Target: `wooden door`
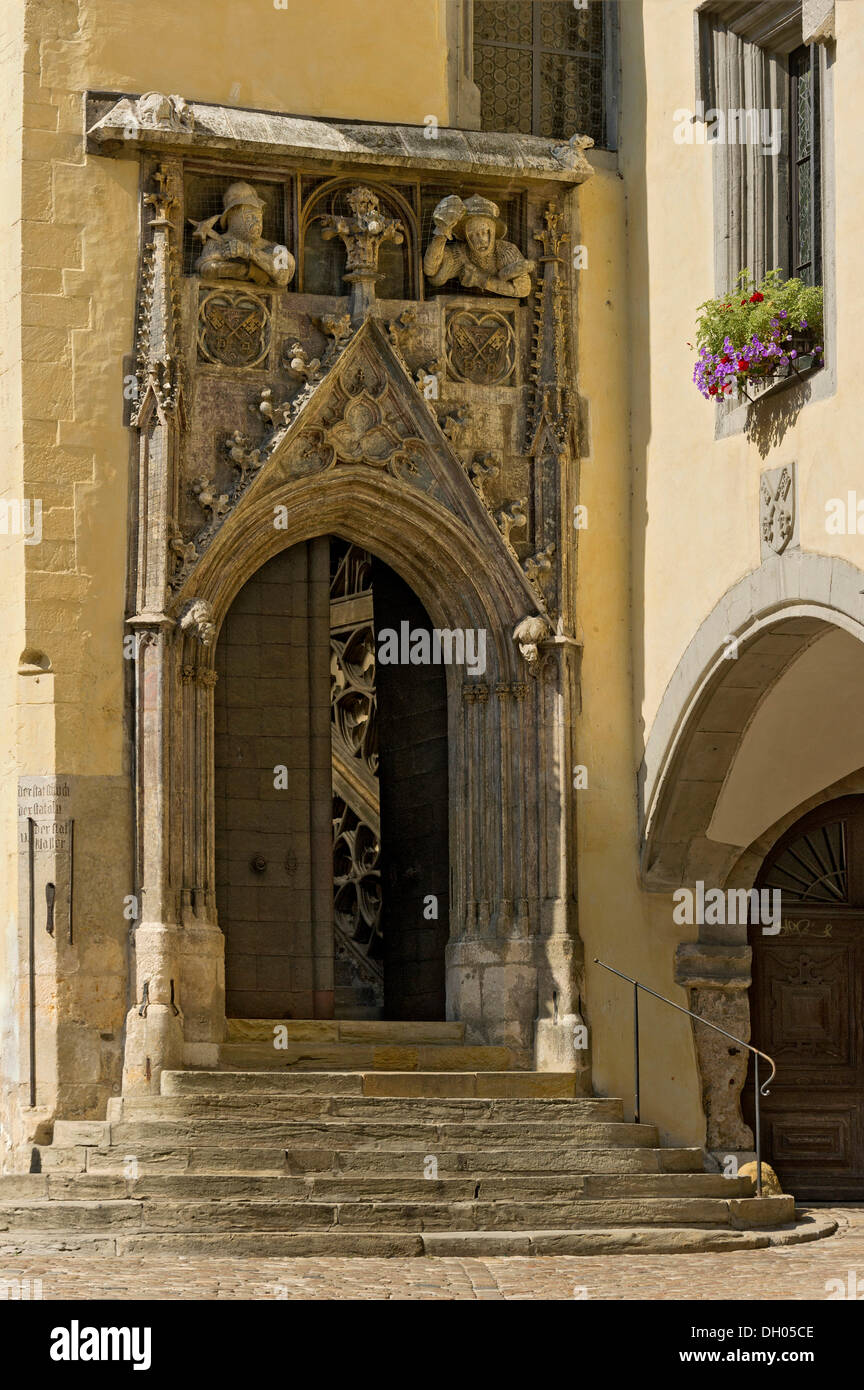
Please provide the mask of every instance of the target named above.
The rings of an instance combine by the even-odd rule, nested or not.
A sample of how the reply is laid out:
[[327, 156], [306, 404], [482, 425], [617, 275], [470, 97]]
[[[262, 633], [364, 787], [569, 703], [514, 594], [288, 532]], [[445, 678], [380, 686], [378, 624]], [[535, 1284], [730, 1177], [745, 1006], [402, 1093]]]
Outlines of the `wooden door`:
[[[782, 889], [781, 931], [767, 935], [759, 925], [750, 927], [753, 961], [751, 1041], [774, 1058], [778, 1072], [769, 1095], [762, 1100], [763, 1152], [785, 1187], [798, 1198], [814, 1200], [864, 1200], [864, 797], [849, 797], [830, 803], [802, 819], [780, 840], [766, 861], [756, 886]], [[745, 1099], [748, 1122], [753, 1123], [752, 1086]]]

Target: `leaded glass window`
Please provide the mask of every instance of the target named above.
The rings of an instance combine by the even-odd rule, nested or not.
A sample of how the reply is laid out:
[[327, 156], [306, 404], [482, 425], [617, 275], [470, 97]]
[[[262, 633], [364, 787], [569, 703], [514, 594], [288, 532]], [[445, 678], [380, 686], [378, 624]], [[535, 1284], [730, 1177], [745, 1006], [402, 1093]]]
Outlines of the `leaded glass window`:
[[790, 82], [790, 273], [810, 284], [821, 284], [821, 214], [820, 105], [818, 45], [801, 46], [791, 54], [789, 60]]
[[603, 0], [590, 0], [586, 6], [573, 5], [572, 0], [474, 0], [474, 79], [480, 89], [482, 128], [488, 130], [528, 133], [555, 138], [568, 138], [576, 132], [591, 135], [599, 147], [605, 144], [604, 28], [607, 22]]

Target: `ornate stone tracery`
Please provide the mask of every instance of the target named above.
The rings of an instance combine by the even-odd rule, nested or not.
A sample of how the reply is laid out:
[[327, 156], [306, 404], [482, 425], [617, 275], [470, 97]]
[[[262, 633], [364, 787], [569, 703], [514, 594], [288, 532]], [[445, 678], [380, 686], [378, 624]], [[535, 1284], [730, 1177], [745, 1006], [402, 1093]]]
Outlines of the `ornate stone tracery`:
[[[346, 537], [355, 552], [372, 551], [401, 575], [441, 628], [485, 631], [488, 666], [479, 680], [448, 669], [452, 864], [448, 1007], [466, 1022], [469, 1040], [510, 1043], [523, 1066], [531, 1063], [536, 1019], [575, 1012], [582, 981], [572, 869], [572, 718], [578, 696], [572, 642], [554, 637], [556, 624], [572, 625], [572, 579], [560, 537], [575, 483], [568, 383], [568, 322], [560, 209], [551, 208], [539, 233], [542, 278], [533, 310], [519, 303], [534, 287], [528, 262], [495, 231], [495, 275], [473, 262], [471, 241], [454, 232], [470, 287], [510, 299], [487, 309], [461, 295], [399, 304], [383, 325], [373, 311], [377, 252], [403, 232], [361, 181], [349, 216], [333, 213], [323, 229], [346, 244], [346, 296], [315, 297], [246, 276], [255, 259], [218, 227], [232, 207], [202, 222], [201, 276], [180, 277], [177, 245], [184, 207], [181, 161], [166, 160], [149, 203], [138, 346], [139, 515], [135, 610], [129, 624], [143, 636], [137, 668], [141, 921], [136, 929], [139, 1001], [146, 984], [148, 1011], [130, 1016], [126, 1081], [144, 1090], [186, 1055], [213, 1062], [224, 1024], [223, 942], [215, 916], [213, 753], [213, 643], [235, 592], [266, 560], [288, 546], [325, 533]], [[371, 629], [334, 635], [333, 728], [350, 785], [334, 786], [334, 939], [338, 960], [369, 988], [380, 990], [380, 903], [374, 798], [357, 790], [375, 772], [374, 703], [370, 705]], [[489, 968], [525, 982], [506, 1010], [476, 986]], [[486, 214], [472, 194], [460, 198], [462, 224]], [[256, 209], [252, 193], [240, 189], [236, 208]]]
[[337, 985], [354, 989], [358, 999], [380, 1009], [383, 1004], [383, 968], [379, 768], [375, 674], [375, 639], [372, 608], [371, 555], [357, 546], [344, 545], [330, 585], [331, 623], [331, 743], [333, 791], [334, 925]]

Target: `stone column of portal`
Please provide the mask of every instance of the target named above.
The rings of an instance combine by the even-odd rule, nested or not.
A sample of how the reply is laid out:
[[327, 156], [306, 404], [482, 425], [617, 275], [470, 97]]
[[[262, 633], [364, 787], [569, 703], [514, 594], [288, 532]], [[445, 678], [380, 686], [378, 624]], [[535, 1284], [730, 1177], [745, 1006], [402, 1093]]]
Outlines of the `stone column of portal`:
[[225, 941], [217, 921], [215, 894], [214, 813], [214, 690], [218, 676], [213, 669], [196, 661], [198, 642], [193, 638], [185, 654], [193, 658], [181, 665], [181, 733], [182, 761], [180, 770], [183, 825], [183, 886], [181, 894], [182, 946], [182, 986], [175, 980], [175, 1003], [181, 1007], [184, 1026], [184, 1064], [207, 1067], [218, 1066], [219, 1047], [226, 1035], [225, 998]]
[[127, 624], [136, 635], [135, 669], [137, 868], [138, 909], [130, 968], [132, 1005], [127, 1016], [123, 1084], [124, 1092], [158, 1091], [161, 1070], [183, 1065], [183, 1036], [178, 1004], [180, 939], [178, 894], [170, 892], [169, 849], [171, 842], [171, 779], [168, 753], [171, 715], [168, 647], [174, 624], [165, 614], [176, 498], [182, 404], [182, 352], [178, 320], [179, 248], [182, 229], [182, 171], [178, 161], [168, 159], [152, 174], [154, 190], [143, 195], [144, 240], [136, 352], [137, 403], [132, 422], [139, 435], [138, 474], [138, 526], [134, 615]]
[[581, 994], [585, 953], [578, 932], [575, 859], [576, 843], [572, 782], [574, 760], [572, 743], [578, 696], [578, 646], [568, 638], [550, 638], [544, 644], [546, 670], [540, 677], [540, 738], [541, 836], [545, 845], [544, 902], [542, 935], [536, 944], [538, 1014], [535, 1031], [534, 1064], [537, 1071], [564, 1071], [579, 1074], [585, 1094], [591, 1094], [591, 1057], [587, 1028], [581, 1013]]
[[180, 1068], [183, 1062], [183, 1028], [174, 992], [179, 977], [180, 931], [169, 887], [166, 803], [169, 793], [166, 747], [166, 650], [171, 623], [164, 619], [150, 627], [139, 626], [136, 668], [136, 744], [139, 754], [136, 785], [140, 874], [138, 921], [134, 931], [133, 1002], [127, 1016], [123, 1082], [123, 1093], [145, 1092], [158, 1093], [161, 1070]]

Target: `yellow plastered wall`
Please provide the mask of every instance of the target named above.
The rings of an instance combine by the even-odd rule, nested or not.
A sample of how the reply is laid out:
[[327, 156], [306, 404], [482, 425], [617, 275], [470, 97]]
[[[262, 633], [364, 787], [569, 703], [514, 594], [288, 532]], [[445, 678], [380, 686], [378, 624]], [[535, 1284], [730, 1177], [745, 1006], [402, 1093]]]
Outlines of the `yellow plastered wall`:
[[[860, 131], [864, 99], [864, 7], [838, 3], [833, 127], [837, 179], [832, 216], [836, 240], [836, 394], [808, 405], [769, 451], [743, 434], [715, 441], [713, 408], [692, 385], [694, 327], [698, 305], [714, 294], [714, 213], [711, 148], [674, 142], [675, 111], [695, 104], [693, 5], [686, 0], [625, 0], [621, 7], [622, 113], [620, 164], [625, 236], [600, 176], [580, 191], [584, 240], [597, 255], [580, 285], [580, 391], [590, 403], [592, 459], [582, 467], [582, 498], [590, 504], [590, 530], [580, 540], [580, 595], [584, 630], [582, 762], [589, 766], [589, 791], [580, 792], [580, 929], [585, 942], [596, 1083], [606, 1093], [632, 1095], [633, 1058], [628, 989], [590, 963], [598, 955], [686, 1007], [687, 993], [673, 982], [675, 946], [696, 939], [699, 928], [673, 925], [671, 894], [644, 893], [639, 884], [635, 775], [667, 684], [696, 632], [727, 590], [760, 565], [758, 496], [760, 471], [793, 461], [798, 464], [801, 548], [844, 558], [864, 569], [864, 536], [831, 536], [825, 531], [825, 502], [857, 487], [862, 498], [858, 390], [850, 366], [861, 298], [856, 254], [864, 194]], [[643, 1116], [679, 1142], [704, 1143], [704, 1128], [691, 1027], [685, 1018], [649, 1000], [642, 1006]], [[618, 647], [624, 627], [632, 663], [625, 674]], [[629, 418], [629, 449], [616, 417], [618, 410]], [[613, 269], [595, 280], [593, 268], [607, 265], [611, 245]], [[625, 567], [632, 583], [627, 601], [620, 591]], [[848, 740], [851, 774], [858, 744]], [[632, 713], [631, 733], [625, 733], [626, 710]], [[629, 506], [629, 528], [620, 515]]]
[[[639, 885], [635, 771], [641, 751], [633, 727], [633, 639], [638, 627], [632, 604], [632, 567], [640, 551], [631, 530], [632, 464], [630, 446], [630, 400], [633, 342], [640, 332], [646, 306], [632, 288], [642, 257], [631, 222], [643, 191], [638, 176], [622, 179], [609, 156], [596, 156], [594, 177], [579, 189], [580, 239], [587, 253], [587, 267], [575, 272], [579, 306], [579, 390], [588, 407], [590, 454], [581, 464], [580, 498], [587, 511], [587, 526], [578, 531], [578, 635], [584, 646], [581, 668], [582, 706], [578, 738], [578, 762], [586, 767], [587, 786], [577, 791], [579, 925], [585, 951], [587, 1014], [591, 1029], [594, 1084], [600, 1094], [621, 1095], [632, 1104], [633, 1064], [630, 987], [593, 963], [596, 957], [686, 1004], [686, 999], [673, 980], [674, 951], [682, 930], [672, 923], [670, 899], [644, 894]], [[678, 1141], [701, 1142], [704, 1125], [689, 1022], [650, 1000], [645, 1004], [642, 1030], [643, 1116]]]
[[857, 382], [848, 369], [857, 335], [862, 297], [857, 250], [864, 205], [864, 152], [856, 135], [864, 115], [864, 6], [838, 3], [833, 132], [836, 170], [834, 221], [836, 244], [836, 395], [807, 405], [770, 450], [742, 433], [714, 441], [714, 404], [704, 401], [691, 381], [697, 305], [714, 294], [712, 156], [710, 146], [675, 144], [673, 112], [695, 105], [692, 6], [685, 0], [652, 0], [644, 5], [623, 4], [624, 102], [622, 166], [627, 184], [631, 262], [631, 304], [636, 308], [629, 356], [633, 432], [634, 546], [644, 531], [644, 555], [635, 562], [634, 604], [645, 616], [635, 655], [636, 704], [648, 734], [664, 691], [690, 639], [726, 590], [759, 565], [758, 494], [760, 471], [791, 461], [798, 462], [801, 545], [805, 550], [843, 557], [864, 568], [864, 536], [831, 536], [825, 530], [825, 501], [844, 494], [860, 480]]

